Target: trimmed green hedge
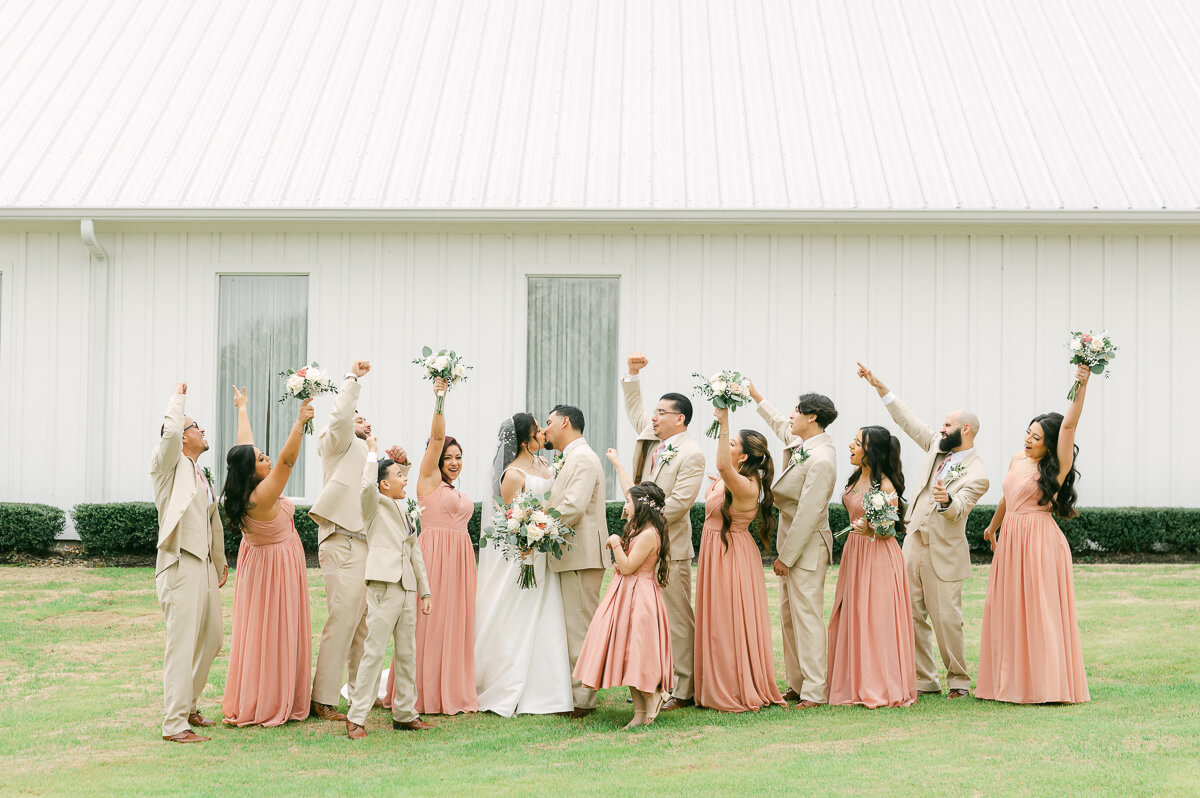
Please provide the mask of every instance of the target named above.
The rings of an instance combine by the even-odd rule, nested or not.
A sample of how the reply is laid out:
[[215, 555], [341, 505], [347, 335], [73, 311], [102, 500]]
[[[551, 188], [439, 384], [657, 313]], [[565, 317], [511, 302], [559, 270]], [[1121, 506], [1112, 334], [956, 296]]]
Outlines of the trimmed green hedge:
[[[1200, 553], [1200, 508], [1081, 508], [1078, 518], [1057, 521], [1075, 554]], [[89, 554], [153, 553], [157, 542], [157, 517], [154, 504], [146, 502], [77, 505], [72, 512], [76, 528]], [[62, 510], [44, 505], [0, 504], [0, 551], [46, 551], [65, 525]], [[996, 507], [976, 506], [967, 522], [967, 537], [972, 553], [986, 555], [989, 551], [982, 534]], [[296, 506], [295, 523], [306, 552], [317, 551], [317, 526], [308, 515], [309, 505]], [[694, 545], [698, 552], [704, 515], [703, 505], [697, 502], [690, 511]], [[608, 502], [606, 516], [610, 532], [621, 534], [621, 502]], [[848, 525], [847, 511], [839, 504], [830, 506], [830, 526], [835, 532]], [[482, 505], [477, 502], [467, 530], [476, 547], [482, 524]], [[232, 557], [240, 546], [241, 534], [226, 527], [225, 542], [227, 554]], [[846, 536], [834, 540], [835, 558], [840, 555]]]
[[38, 554], [48, 551], [56, 538], [65, 528], [65, 512], [59, 508], [49, 505], [25, 503], [0, 503], [0, 553], [16, 552]]

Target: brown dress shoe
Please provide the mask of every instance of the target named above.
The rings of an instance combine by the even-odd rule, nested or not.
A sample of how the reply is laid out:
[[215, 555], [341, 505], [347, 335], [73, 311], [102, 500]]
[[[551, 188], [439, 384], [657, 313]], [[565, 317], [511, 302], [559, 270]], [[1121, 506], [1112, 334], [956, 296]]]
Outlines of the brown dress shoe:
[[941, 691], [937, 690], [931, 691], [919, 690], [918, 693], [920, 695], [941, 695]]
[[967, 697], [969, 696], [969, 690], [959, 688], [950, 690], [947, 696], [948, 699], [955, 699]]
[[199, 712], [193, 712], [188, 717], [188, 722], [190, 726], [207, 727], [211, 727], [215, 725], [215, 721], [206, 720]]
[[789, 688], [782, 696], [785, 701], [799, 701], [801, 697], [794, 689]]
[[337, 711], [335, 707], [315, 702], [312, 702], [310, 715], [313, 715], [322, 720], [329, 721], [347, 721], [347, 716]]
[[351, 721], [347, 720], [346, 722], [347, 734], [349, 738], [355, 740], [364, 739], [367, 735], [366, 728]]
[[374, 701], [373, 708], [383, 708], [384, 706], [383, 700], [378, 698]]
[[196, 743], [208, 741], [212, 738], [197, 735], [190, 728], [173, 735], [169, 736], [163, 735], [163, 741], [179, 743]]
[[661, 711], [669, 711], [687, 707], [695, 706], [695, 702], [694, 699], [682, 699], [672, 696], [663, 706]]
[[823, 706], [823, 704], [807, 700], [801, 700], [793, 709], [806, 709], [816, 707]]
[[568, 715], [572, 719], [580, 719], [585, 718], [595, 712], [595, 708], [576, 708]]
[[435, 728], [434, 725], [426, 723], [418, 717], [418, 718], [412, 721], [404, 722], [393, 720], [392, 724], [393, 730], [425, 730]]

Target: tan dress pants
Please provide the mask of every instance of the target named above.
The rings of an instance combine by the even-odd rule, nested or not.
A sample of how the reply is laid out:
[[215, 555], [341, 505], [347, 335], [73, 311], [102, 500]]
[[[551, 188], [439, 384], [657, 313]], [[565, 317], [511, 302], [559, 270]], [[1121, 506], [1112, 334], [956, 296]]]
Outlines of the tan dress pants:
[[694, 646], [695, 618], [692, 600], [692, 562], [688, 559], [668, 561], [669, 582], [662, 590], [670, 627], [674, 670], [676, 683], [672, 695], [682, 700], [692, 699], [694, 695]]
[[312, 691], [312, 702], [333, 706], [339, 705], [341, 686], [348, 680], [352, 696], [367, 633], [365, 571], [367, 544], [364, 539], [334, 532], [319, 545], [319, 561], [325, 585], [328, 614], [320, 640]]
[[[559, 573], [570, 663], [573, 674], [588, 628], [598, 606], [605, 569], [586, 569], [574, 571], [564, 571]], [[582, 685], [580, 681], [572, 675], [573, 701], [576, 709], [593, 709], [597, 703], [597, 692]]]
[[824, 545], [819, 545], [817, 567], [813, 571], [804, 570], [797, 565], [789, 569], [788, 576], [780, 578], [781, 617], [786, 679], [790, 688], [798, 694], [801, 699], [821, 704], [827, 703], [827, 636], [823, 613], [824, 585], [830, 553]]
[[172, 736], [189, 728], [188, 715], [198, 710], [198, 698], [206, 685], [211, 666], [221, 647], [223, 630], [218, 578], [211, 560], [199, 558], [187, 552], [181, 552], [179, 560], [155, 576], [156, 594], [164, 616], [166, 633], [163, 667], [164, 715], [161, 735]]
[[379, 677], [383, 667], [389, 637], [393, 639], [395, 668], [391, 675], [395, 689], [392, 710], [393, 720], [408, 723], [419, 718], [415, 708], [417, 697], [415, 678], [415, 624], [417, 608], [417, 593], [403, 589], [400, 584], [371, 581], [366, 584], [367, 613], [366, 617], [367, 633], [351, 696], [351, 705], [347, 715], [349, 721], [364, 726], [369, 712], [378, 696]]
[[915, 652], [918, 690], [926, 692], [940, 691], [938, 668], [934, 655], [934, 638], [935, 634], [942, 662], [946, 668], [948, 688], [969, 690], [970, 678], [966, 666], [962, 616], [961, 581], [944, 582], [936, 576], [931, 562], [929, 546], [923, 542], [919, 531], [912, 531], [905, 540], [904, 555], [909, 585], [915, 636]]

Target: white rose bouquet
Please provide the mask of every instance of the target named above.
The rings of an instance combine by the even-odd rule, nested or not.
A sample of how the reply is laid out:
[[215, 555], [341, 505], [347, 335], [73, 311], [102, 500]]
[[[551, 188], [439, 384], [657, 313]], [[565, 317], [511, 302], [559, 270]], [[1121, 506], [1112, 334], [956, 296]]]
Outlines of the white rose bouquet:
[[[735, 410], [750, 401], [750, 382], [737, 371], [731, 370], [725, 370], [708, 377], [699, 373], [692, 374], [701, 380], [694, 387], [694, 392], [709, 401], [714, 407]], [[711, 438], [717, 438], [719, 434], [719, 422], [714, 420], [705, 434]]]
[[[899, 519], [898, 509], [889, 502], [897, 497], [895, 493], [886, 493], [879, 487], [874, 487], [862, 496], [861, 505], [864, 511], [864, 519], [870, 526], [874, 536], [880, 538], [888, 536], [895, 536], [895, 524]], [[854, 526], [847, 526], [834, 536], [837, 537], [854, 530]]]
[[[1103, 374], [1107, 379], [1110, 374], [1105, 372], [1106, 367], [1114, 358], [1118, 347], [1113, 344], [1105, 330], [1098, 334], [1073, 331], [1069, 347], [1071, 354], [1070, 363], [1076, 365], [1082, 364], [1088, 366], [1093, 374]], [[1081, 383], [1075, 381], [1067, 396], [1069, 401], [1074, 401]]]
[[568, 540], [574, 533], [572, 529], [561, 522], [559, 511], [549, 506], [549, 492], [540, 497], [529, 493], [520, 493], [511, 504], [504, 505], [497, 502], [491, 528], [484, 532], [481, 539], [495, 541], [506, 559], [514, 560], [519, 556], [522, 562], [517, 586], [522, 589], [537, 587], [533, 563], [534, 553], [543, 551], [557, 559], [562, 557], [564, 546], [569, 544]]
[[[290, 369], [280, 372], [279, 376], [285, 379], [285, 393], [277, 400], [281, 403], [290, 398], [302, 400], [309, 399], [327, 393], [337, 393], [337, 388], [327, 372], [321, 369], [317, 363], [313, 362], [297, 370]], [[305, 422], [303, 434], [311, 434], [313, 430], [312, 419]]]
[[[467, 372], [474, 367], [463, 364], [461, 357], [455, 351], [443, 349], [435, 353], [430, 347], [424, 346], [420, 357], [414, 359], [412, 363], [422, 367], [425, 371], [424, 378], [431, 381], [441, 378], [451, 387], [466, 380], [468, 376]], [[437, 412], [442, 412], [443, 406], [443, 393], [439, 391], [436, 408]]]

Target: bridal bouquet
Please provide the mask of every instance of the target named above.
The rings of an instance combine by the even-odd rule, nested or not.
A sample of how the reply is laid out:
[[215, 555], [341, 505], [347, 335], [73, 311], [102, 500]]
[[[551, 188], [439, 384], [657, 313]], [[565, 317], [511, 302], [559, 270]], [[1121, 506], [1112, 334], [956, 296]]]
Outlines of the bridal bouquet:
[[[285, 393], [277, 400], [281, 403], [290, 398], [295, 398], [301, 400], [309, 399], [327, 393], [337, 393], [337, 388], [328, 373], [319, 368], [318, 364], [313, 362], [297, 370], [289, 369], [279, 373], [285, 380]], [[312, 419], [305, 421], [303, 434], [311, 434], [313, 430]]]
[[549, 492], [542, 497], [529, 493], [518, 494], [511, 504], [503, 505], [497, 502], [491, 528], [482, 535], [483, 540], [495, 541], [506, 559], [513, 560], [519, 555], [522, 563], [518, 581], [519, 589], [533, 588], [537, 587], [533, 563], [535, 553], [544, 551], [558, 559], [562, 557], [564, 545], [568, 543], [568, 538], [574, 534], [572, 529], [561, 522], [559, 511], [549, 506]]
[[[449, 388], [467, 379], [467, 371], [473, 368], [462, 363], [461, 357], [453, 350], [441, 350], [435, 353], [430, 347], [424, 346], [420, 357], [414, 359], [412, 363], [420, 366], [425, 369], [424, 378], [433, 381], [440, 378], [446, 381]], [[437, 413], [442, 412], [444, 393], [439, 391], [436, 408]]]
[[[1088, 366], [1093, 374], [1100, 374], [1104, 373], [1106, 378], [1110, 375], [1105, 372], [1106, 366], [1112, 361], [1118, 348], [1111, 341], [1106, 331], [1096, 334], [1073, 331], [1069, 347], [1071, 354], [1070, 363], [1077, 365], [1082, 364]], [[1069, 401], [1074, 401], [1081, 383], [1075, 381], [1067, 396]]]
[[[891, 505], [890, 500], [895, 498], [896, 494], [887, 494], [879, 487], [874, 487], [862, 496], [861, 505], [864, 511], [864, 519], [870, 524], [873, 534], [878, 537], [895, 536], [895, 524], [899, 519], [899, 514], [896, 508]], [[854, 526], [848, 526], [838, 532], [834, 537], [838, 537], [853, 530]]]
[[[711, 402], [714, 407], [735, 410], [750, 401], [750, 381], [735, 370], [725, 370], [708, 377], [699, 373], [692, 374], [701, 380], [693, 387], [696, 393]], [[714, 420], [705, 434], [711, 438], [717, 438], [719, 434], [719, 422]]]

